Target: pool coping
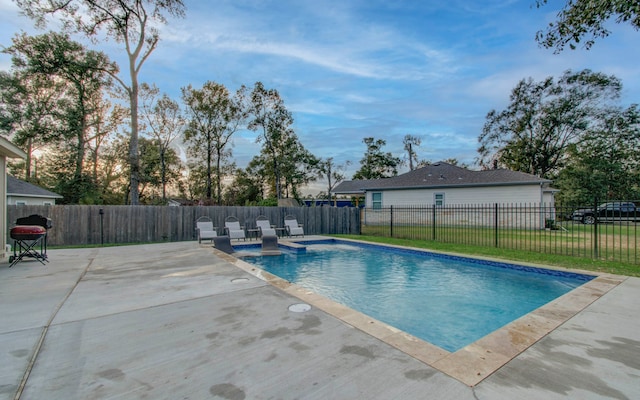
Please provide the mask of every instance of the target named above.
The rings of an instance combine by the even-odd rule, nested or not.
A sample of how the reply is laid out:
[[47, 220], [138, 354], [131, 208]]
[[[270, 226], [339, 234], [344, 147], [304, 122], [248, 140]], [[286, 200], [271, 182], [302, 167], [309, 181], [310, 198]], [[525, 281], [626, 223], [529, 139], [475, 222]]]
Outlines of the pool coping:
[[[497, 370], [621, 283], [628, 278], [623, 276], [524, 263], [513, 263], [517, 265], [596, 276], [595, 278], [478, 340], [454, 352], [450, 352], [389, 325], [272, 274], [233, 256], [213, 248], [214, 253], [245, 271], [283, 291], [382, 341], [471, 387], [477, 385]], [[452, 256], [457, 256], [501, 263], [511, 263], [503, 260], [441, 252], [417, 248], [383, 244], [374, 244], [379, 246], [412, 250]], [[302, 238], [297, 240], [281, 240], [280, 244], [296, 248], [306, 241], [315, 240]], [[341, 238], [337, 240], [370, 245], [373, 243]]]

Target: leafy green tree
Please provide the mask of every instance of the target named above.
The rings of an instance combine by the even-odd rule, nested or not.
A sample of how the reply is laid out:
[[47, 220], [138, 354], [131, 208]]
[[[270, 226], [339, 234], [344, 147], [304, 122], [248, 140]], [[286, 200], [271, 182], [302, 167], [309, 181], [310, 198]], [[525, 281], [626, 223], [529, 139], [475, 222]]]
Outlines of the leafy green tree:
[[233, 183], [227, 187], [224, 193], [224, 203], [227, 205], [256, 205], [264, 199], [264, 191], [262, 181], [259, 175], [255, 170], [256, 165], [250, 164], [245, 170], [239, 169], [235, 171]]
[[58, 109], [54, 111], [53, 117], [58, 120], [57, 136], [65, 141], [69, 139], [75, 141], [75, 150], [72, 156], [75, 165], [74, 170], [74, 177], [79, 178], [83, 171], [90, 116], [95, 112], [94, 104], [102, 98], [103, 91], [110, 83], [104, 71], [117, 69], [103, 53], [86, 50], [81, 44], [71, 41], [67, 35], [53, 33], [32, 37], [23, 34], [14, 38], [14, 44], [6, 51], [13, 54], [13, 61], [15, 68], [23, 68], [27, 74], [40, 74], [54, 80], [58, 79], [67, 83], [65, 101], [60, 103]]
[[360, 161], [361, 168], [354, 174], [353, 179], [375, 179], [396, 176], [398, 172], [398, 168], [401, 163], [401, 159], [393, 156], [390, 152], [384, 153], [382, 149], [385, 144], [386, 146], [386, 141], [381, 139], [375, 139], [372, 137], [367, 137], [362, 140], [367, 147], [364, 157]]
[[284, 185], [285, 197], [292, 197], [298, 200], [300, 199], [300, 188], [316, 180], [318, 176], [320, 168], [320, 160], [306, 150], [295, 134], [288, 138], [288, 141], [280, 148], [283, 150], [278, 157], [282, 160], [282, 175], [284, 179]]
[[112, 181], [110, 172], [113, 172], [112, 165], [107, 165], [103, 163], [102, 156], [105, 150], [109, 151], [108, 147], [111, 139], [119, 132], [129, 115], [128, 110], [116, 103], [113, 103], [102, 97], [95, 106], [95, 112], [91, 115], [90, 128], [90, 135], [87, 141], [89, 157], [88, 163], [91, 170], [92, 178], [97, 184], [103, 194], [110, 186]]
[[[101, 138], [99, 145], [94, 151], [99, 151], [99, 156], [92, 155], [97, 163], [97, 169], [94, 165], [95, 182], [97, 183], [100, 197], [95, 204], [115, 204], [122, 205], [127, 204], [129, 189], [129, 174], [128, 170], [129, 166], [127, 157], [128, 143], [128, 135], [117, 135], [114, 137], [110, 136]], [[121, 117], [115, 116], [116, 120]]]
[[604, 114], [588, 131], [580, 142], [575, 143], [570, 149], [571, 157], [567, 167], [559, 175], [554, 185], [561, 189], [557, 200], [567, 203], [592, 204], [594, 198], [605, 199], [640, 199], [640, 111], [637, 105], [633, 105], [626, 109], [608, 109]]
[[597, 117], [603, 115], [603, 110], [610, 106], [611, 102], [619, 97], [622, 86], [618, 78], [587, 70], [577, 72], [568, 71], [557, 81], [551, 76], [540, 82], [534, 82], [531, 78], [520, 81], [511, 93], [509, 106], [503, 111], [492, 110], [487, 115], [483, 131], [479, 138], [479, 164], [485, 168], [500, 166], [546, 178], [553, 178], [564, 166], [568, 157], [567, 148], [581, 139]]
[[193, 201], [197, 200], [202, 202], [206, 197], [206, 192], [207, 188], [206, 183], [206, 175], [207, 177], [206, 167], [197, 162], [187, 161], [187, 168], [186, 177], [180, 180], [180, 192], [184, 198]]
[[37, 26], [42, 27], [46, 25], [48, 16], [60, 15], [65, 28], [82, 33], [93, 40], [103, 30], [118, 43], [124, 44], [128, 59], [129, 84], [115, 74], [113, 76], [129, 96], [131, 125], [129, 146], [130, 182], [130, 204], [134, 205], [139, 203], [139, 185], [138, 112], [138, 98], [139, 90], [138, 75], [144, 63], [156, 48], [159, 40], [158, 24], [167, 23], [163, 12], [178, 18], [184, 16], [184, 5], [182, 0], [164, 0], [160, 1], [146, 0], [15, 0], [25, 15], [35, 20]]
[[161, 196], [164, 195], [165, 183], [177, 180], [180, 174], [180, 167], [181, 161], [173, 147], [164, 149], [164, 157], [160, 157], [160, 153], [162, 146], [158, 143], [159, 139], [140, 138], [141, 184], [140, 197], [143, 203], [148, 204], [166, 204], [166, 198]]
[[249, 108], [249, 119], [248, 129], [260, 132], [257, 141], [263, 144], [263, 151], [265, 162], [269, 164], [270, 171], [273, 175], [273, 181], [275, 189], [275, 195], [277, 199], [282, 198], [282, 162], [286, 160], [280, 157], [291, 137], [296, 136], [292, 129], [293, 119], [291, 113], [287, 110], [277, 90], [273, 89], [266, 89], [261, 82], [256, 82], [255, 86], [250, 95]]
[[[547, 48], [555, 48], [555, 52], [560, 52], [568, 45], [572, 50], [577, 48], [580, 42], [586, 39], [583, 46], [589, 50], [597, 38], [605, 38], [611, 33], [605, 24], [614, 17], [617, 23], [630, 23], [636, 30], [640, 29], [640, 2], [636, 0], [569, 0], [557, 16], [557, 21], [550, 23], [546, 30], [537, 32], [536, 37], [537, 42]], [[537, 0], [536, 3], [538, 8], [546, 4], [549, 0]]]
[[165, 94], [159, 97], [159, 89], [155, 86], [150, 86], [146, 84], [142, 84], [141, 88], [142, 96], [142, 115], [148, 132], [158, 145], [158, 149], [161, 172], [162, 198], [162, 202], [166, 204], [167, 166], [167, 152], [170, 151], [170, 145], [180, 134], [183, 128], [185, 121], [178, 103]]
[[[65, 95], [57, 97], [57, 107], [51, 109], [49, 117], [55, 124], [49, 126], [52, 130], [48, 133], [47, 140], [62, 140], [65, 147], [73, 146], [73, 151], [65, 153], [71, 158], [71, 186], [75, 180], [79, 186], [86, 186], [85, 181], [91, 177], [84, 172], [85, 156], [91, 129], [92, 115], [96, 113], [104, 91], [111, 84], [106, 71], [112, 71], [116, 68], [103, 53], [87, 50], [80, 44], [69, 39], [68, 35], [52, 33], [31, 37], [24, 34], [14, 37], [12, 46], [4, 51], [12, 55], [13, 68], [34, 79], [46, 79], [58, 82], [65, 85], [55, 87]], [[74, 191], [67, 191], [67, 200], [73, 203], [80, 201], [81, 192], [77, 192], [77, 197], [69, 197]]]
[[205, 83], [201, 89], [195, 89], [190, 85], [182, 90], [183, 101], [186, 107], [188, 123], [184, 133], [185, 142], [189, 144], [189, 154], [199, 160], [205, 161], [206, 169], [206, 200], [212, 200], [213, 175], [215, 174], [216, 194], [216, 201], [219, 205], [222, 200], [222, 178], [229, 170], [231, 152], [230, 145], [233, 134], [238, 131], [245, 119], [245, 112], [243, 106], [245, 94], [244, 86], [239, 89], [232, 98], [225, 86], [210, 81]]
[[79, 177], [70, 172], [74, 167], [73, 162], [74, 154], [76, 150], [74, 145], [70, 143], [60, 142], [56, 147], [56, 151], [50, 151], [48, 155], [39, 161], [38, 166], [39, 170], [37, 184], [51, 190], [63, 196], [57, 203], [64, 204], [94, 204], [99, 202], [100, 195], [99, 190], [89, 173], [83, 172]]
[[0, 133], [9, 138], [26, 152], [27, 157], [24, 169], [24, 179], [28, 181], [36, 174], [31, 170], [34, 163], [33, 156], [35, 151], [40, 149], [52, 140], [53, 133], [57, 131], [57, 120], [53, 118], [54, 112], [64, 95], [65, 83], [39, 74], [29, 74], [14, 69], [10, 72], [0, 71]]
[[[265, 145], [260, 154], [255, 156], [251, 161], [248, 168], [263, 181], [263, 186], [268, 188], [269, 196], [274, 199], [273, 204], [277, 205], [278, 199], [276, 194], [279, 188], [282, 197], [299, 199], [301, 187], [317, 179], [319, 171], [319, 160], [304, 148], [293, 131], [289, 130], [285, 135], [277, 136], [278, 143], [272, 136], [271, 147], [272, 154]], [[278, 169], [280, 180], [276, 178], [276, 164]], [[272, 163], [274, 157], [278, 160], [277, 164]], [[279, 186], [275, 182], [280, 182]]]

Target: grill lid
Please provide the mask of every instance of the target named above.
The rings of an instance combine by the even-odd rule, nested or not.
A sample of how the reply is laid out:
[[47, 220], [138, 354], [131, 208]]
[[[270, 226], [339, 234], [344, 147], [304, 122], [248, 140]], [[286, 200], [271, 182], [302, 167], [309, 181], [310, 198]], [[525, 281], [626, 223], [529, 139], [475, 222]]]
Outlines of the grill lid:
[[16, 221], [16, 225], [35, 225], [40, 226], [46, 229], [50, 229], [52, 227], [52, 223], [51, 219], [37, 214], [33, 214], [27, 217], [18, 218]]

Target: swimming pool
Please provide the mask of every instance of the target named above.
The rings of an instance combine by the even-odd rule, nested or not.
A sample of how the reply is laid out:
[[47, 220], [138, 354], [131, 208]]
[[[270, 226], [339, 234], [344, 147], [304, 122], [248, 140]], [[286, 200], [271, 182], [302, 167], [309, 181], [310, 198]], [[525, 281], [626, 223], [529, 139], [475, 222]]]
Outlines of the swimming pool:
[[593, 276], [445, 255], [336, 240], [307, 242], [305, 251], [285, 251], [279, 256], [247, 256], [242, 259], [275, 275], [377, 319], [451, 352], [458, 350], [594, 278]]

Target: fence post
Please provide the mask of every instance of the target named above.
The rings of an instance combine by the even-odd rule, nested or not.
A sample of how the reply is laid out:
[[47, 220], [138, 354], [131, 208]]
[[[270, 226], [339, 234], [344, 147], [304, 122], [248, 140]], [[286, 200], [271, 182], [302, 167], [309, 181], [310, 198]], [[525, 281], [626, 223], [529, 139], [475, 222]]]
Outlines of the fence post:
[[498, 211], [499, 206], [498, 203], [495, 203], [494, 208], [494, 242], [496, 249], [498, 246], [498, 220], [499, 222], [498, 213], [499, 209]]
[[599, 245], [598, 222], [598, 206], [599, 202], [597, 197], [595, 198], [594, 199], [594, 205], [593, 209], [594, 217], [594, 227], [593, 232], [594, 238], [593, 236], [594, 250], [594, 258], [599, 258]]
[[432, 206], [432, 240], [435, 241], [436, 239], [436, 206], [434, 203]]
[[390, 208], [390, 236], [393, 237], [393, 205], [391, 205]]

